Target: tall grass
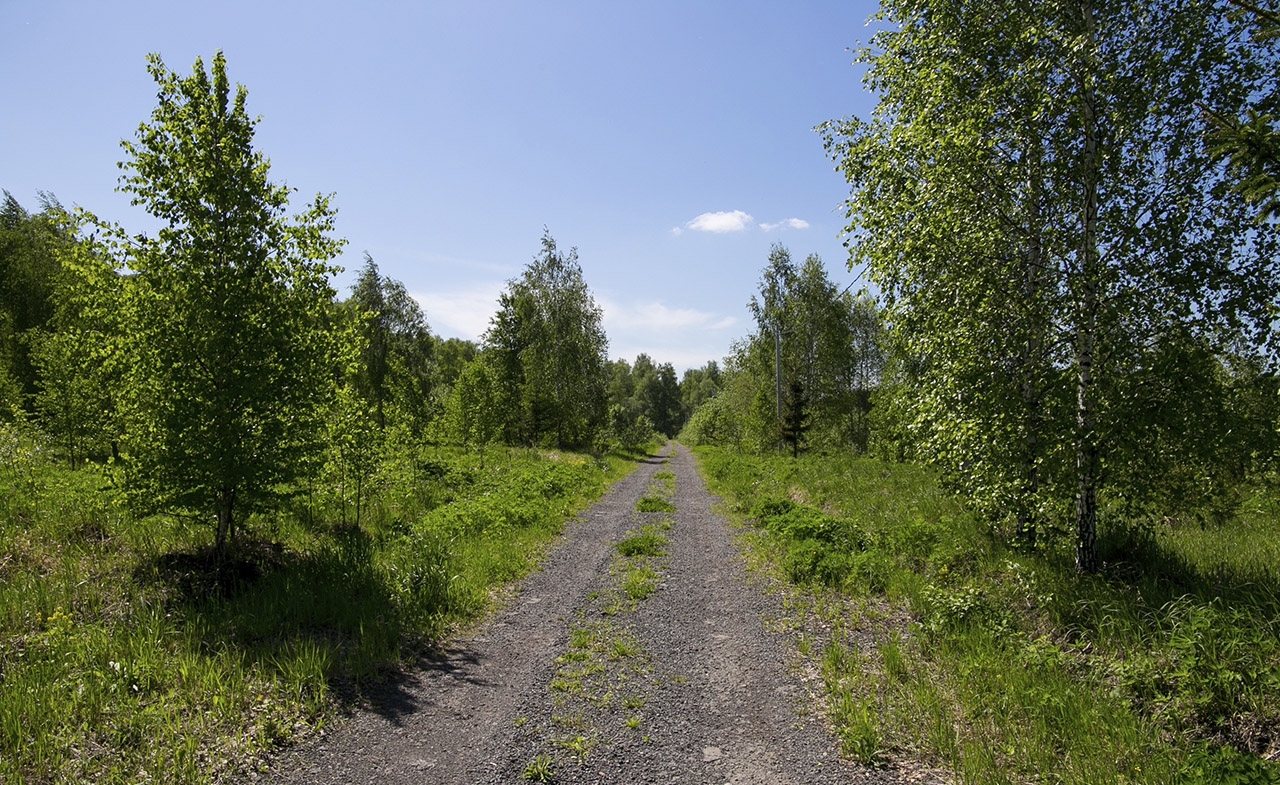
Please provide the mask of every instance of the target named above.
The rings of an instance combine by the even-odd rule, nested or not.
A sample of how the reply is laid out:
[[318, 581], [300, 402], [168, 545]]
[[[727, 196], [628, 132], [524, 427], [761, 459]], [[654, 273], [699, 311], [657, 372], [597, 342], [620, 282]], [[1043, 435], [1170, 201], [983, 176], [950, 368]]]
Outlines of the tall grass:
[[304, 492], [284, 509], [249, 521], [250, 535], [216, 571], [209, 548], [210, 528], [172, 517], [138, 517], [129, 511], [112, 470], [95, 466], [72, 472], [54, 461], [37, 433], [0, 427], [0, 783], [138, 782], [194, 783], [247, 777], [269, 750], [318, 728], [389, 670], [412, 658], [451, 628], [475, 618], [490, 602], [492, 586], [524, 573], [574, 510], [634, 464], [617, 458], [602, 463], [581, 455], [495, 450], [482, 456], [434, 449], [419, 450], [391, 481], [384, 481], [362, 528], [352, 528]]
[[1275, 496], [1260, 490], [1235, 520], [1214, 527], [1165, 521], [1130, 522], [1105, 529], [1101, 545], [1105, 568], [1098, 577], [1075, 574], [1067, 537], [1050, 533], [1037, 550], [1009, 548], [998, 530], [968, 513], [960, 501], [943, 493], [927, 469], [846, 456], [812, 456], [797, 461], [700, 449], [701, 466], [715, 490], [730, 500], [735, 511], [755, 523], [782, 575], [836, 601], [821, 603], [848, 635], [833, 637], [822, 662], [829, 709], [848, 753], [863, 760], [914, 759], [949, 768], [965, 783], [1280, 783], [1280, 533]]

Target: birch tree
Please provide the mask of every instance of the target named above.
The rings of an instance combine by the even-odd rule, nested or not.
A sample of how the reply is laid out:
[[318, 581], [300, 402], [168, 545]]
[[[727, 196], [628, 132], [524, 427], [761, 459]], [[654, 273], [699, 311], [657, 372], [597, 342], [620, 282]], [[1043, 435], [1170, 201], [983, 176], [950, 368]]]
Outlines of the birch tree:
[[864, 263], [886, 295], [899, 338], [919, 357], [922, 379], [913, 424], [927, 449], [989, 510], [1010, 510], [1029, 541], [1041, 512], [1060, 503], [1065, 488], [1042, 488], [1044, 466], [1072, 469], [1077, 569], [1097, 570], [1097, 498], [1110, 441], [1098, 424], [1108, 397], [1124, 387], [1120, 352], [1148, 344], [1171, 324], [1201, 332], [1228, 331], [1264, 342], [1277, 286], [1275, 231], [1251, 222], [1247, 203], [1234, 195], [1203, 144], [1207, 121], [1198, 104], [1232, 115], [1259, 86], [1258, 52], [1238, 45], [1246, 33], [1219, 5], [1205, 1], [1169, 5], [1143, 0], [1043, 0], [1034, 3], [899, 0], [883, 3], [881, 16], [890, 23], [860, 55], [880, 102], [873, 118], [837, 121], [821, 126], [828, 149], [853, 188], [847, 205], [853, 261]]
[[589, 447], [606, 424], [608, 370], [607, 341], [602, 325], [602, 313], [585, 283], [575, 249], [562, 254], [548, 232], [542, 239], [542, 251], [517, 279], [510, 281], [483, 341], [501, 401], [506, 439], [512, 443], [553, 445], [559, 447]]

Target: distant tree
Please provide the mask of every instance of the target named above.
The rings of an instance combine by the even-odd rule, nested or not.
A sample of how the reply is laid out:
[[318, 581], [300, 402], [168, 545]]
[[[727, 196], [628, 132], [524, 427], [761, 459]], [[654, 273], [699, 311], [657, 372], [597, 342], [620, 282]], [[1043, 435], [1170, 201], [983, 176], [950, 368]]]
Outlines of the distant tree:
[[686, 370], [680, 382], [680, 390], [682, 410], [682, 421], [686, 421], [698, 407], [715, 396], [719, 390], [721, 382], [721, 375], [718, 363], [713, 360], [700, 368], [691, 368]]
[[53, 318], [57, 308], [57, 292], [60, 284], [61, 268], [56, 251], [58, 246], [69, 241], [68, 225], [58, 217], [65, 212], [54, 196], [40, 193], [41, 211], [33, 214], [24, 209], [8, 191], [4, 191], [0, 211], [0, 418], [7, 411], [23, 410], [31, 413], [38, 390], [39, 371], [32, 355], [32, 344], [23, 338], [31, 331], [42, 328]]
[[478, 358], [466, 364], [452, 386], [445, 401], [439, 427], [443, 439], [469, 449], [483, 448], [500, 437], [503, 424], [498, 392], [495, 387], [494, 377], [483, 359]]
[[588, 447], [606, 427], [607, 340], [601, 324], [602, 315], [583, 279], [575, 248], [562, 255], [548, 232], [542, 238], [542, 251], [517, 279], [510, 281], [484, 339], [486, 354], [503, 399], [501, 404], [507, 440], [513, 443], [550, 444], [561, 447]]
[[355, 390], [369, 405], [379, 429], [385, 430], [390, 420], [399, 420], [413, 435], [421, 435], [432, 415], [434, 406], [433, 396], [437, 373], [434, 354], [434, 342], [423, 312], [401, 282], [382, 276], [374, 260], [366, 253], [364, 266], [358, 276], [347, 304], [356, 313], [357, 329], [361, 339], [361, 351], [354, 379]]
[[466, 366], [478, 356], [480, 347], [476, 342], [454, 337], [435, 341], [435, 354], [440, 385], [447, 387], [453, 385], [459, 377]]
[[624, 358], [608, 363], [606, 371], [608, 375], [607, 397], [610, 408], [617, 407], [627, 410], [639, 406], [635, 398], [635, 387], [636, 381], [632, 374], [631, 366]]
[[120, 306], [129, 330], [121, 346], [129, 354], [124, 393], [135, 465], [129, 477], [135, 494], [161, 509], [183, 510], [212, 522], [219, 554], [233, 537], [245, 512], [272, 500], [298, 475], [303, 457], [319, 452], [327, 406], [335, 394], [335, 370], [353, 342], [329, 319], [335, 295], [327, 279], [342, 241], [331, 238], [334, 212], [319, 194], [307, 210], [290, 221], [285, 216], [290, 189], [268, 182], [268, 159], [251, 148], [256, 122], [245, 111], [246, 88], [229, 86], [223, 54], [216, 53], [209, 73], [198, 58], [190, 77], [168, 71], [157, 54], [148, 56], [148, 70], [158, 85], [158, 104], [133, 141], [126, 141], [120, 188], [164, 224], [155, 237], [120, 238], [120, 266], [131, 271]]
[[771, 424], [776, 440], [784, 423], [787, 392], [794, 378], [799, 381], [808, 412], [809, 426], [815, 442], [828, 446], [848, 445], [866, 449], [866, 416], [870, 406], [868, 391], [882, 362], [878, 334], [878, 315], [872, 302], [838, 290], [830, 280], [819, 257], [811, 254], [800, 267], [795, 266], [786, 247], [776, 243], [771, 249], [767, 265], [762, 272], [758, 297], [754, 295], [749, 306], [757, 322], [757, 331], [743, 348], [738, 366], [752, 368], [753, 375], [773, 381], [758, 388], [757, 422], [770, 423], [763, 415], [768, 406], [774, 411]]

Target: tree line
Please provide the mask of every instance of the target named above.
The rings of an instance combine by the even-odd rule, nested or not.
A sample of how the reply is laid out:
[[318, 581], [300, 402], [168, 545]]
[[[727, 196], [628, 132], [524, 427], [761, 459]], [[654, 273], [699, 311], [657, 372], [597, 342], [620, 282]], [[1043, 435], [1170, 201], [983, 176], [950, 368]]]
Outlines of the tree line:
[[1274, 475], [1277, 450], [1276, 304], [1280, 289], [1277, 130], [1277, 12], [1242, 0], [1169, 4], [1137, 0], [994, 2], [887, 0], [876, 16], [884, 27], [859, 54], [866, 86], [880, 99], [873, 116], [824, 122], [817, 130], [852, 191], [846, 205], [851, 268], [860, 264], [879, 291], [880, 302], [840, 300], [808, 263], [797, 273], [784, 249], [774, 248], [752, 305], [759, 330], [735, 348], [721, 397], [693, 415], [687, 437], [757, 449], [847, 446], [936, 465], [951, 485], [994, 522], [1009, 525], [1014, 543], [1033, 548], [1045, 536], [1069, 532], [1080, 572], [1098, 570], [1098, 516], [1118, 526], [1189, 516], [1209, 521], [1229, 519], [1245, 485]]
[[[252, 147], [256, 121], [246, 112], [247, 89], [230, 83], [220, 51], [207, 69], [199, 58], [187, 77], [169, 70], [155, 54], [146, 63], [157, 87], [157, 105], [132, 140], [122, 142], [120, 189], [162, 223], [155, 235], [132, 234], [85, 211], [68, 211], [47, 193], [33, 214], [5, 191], [0, 220], [0, 417], [12, 427], [39, 428], [51, 436], [69, 462], [105, 461], [113, 465], [138, 512], [167, 512], [209, 523], [219, 554], [253, 513], [274, 508], [282, 498], [316, 488], [356, 526], [382, 472], [428, 442], [482, 451], [491, 443], [599, 451], [635, 447], [677, 430], [691, 408], [669, 364], [609, 362], [600, 311], [584, 281], [575, 249], [564, 253], [546, 232], [538, 255], [507, 287], [482, 342], [438, 338], [401, 282], [385, 277], [368, 253], [348, 297], [341, 299], [330, 283], [341, 247], [329, 196], [315, 195], [299, 213], [288, 213], [293, 191], [270, 180], [267, 158]], [[714, 392], [714, 380], [699, 372], [685, 378], [694, 402]]]

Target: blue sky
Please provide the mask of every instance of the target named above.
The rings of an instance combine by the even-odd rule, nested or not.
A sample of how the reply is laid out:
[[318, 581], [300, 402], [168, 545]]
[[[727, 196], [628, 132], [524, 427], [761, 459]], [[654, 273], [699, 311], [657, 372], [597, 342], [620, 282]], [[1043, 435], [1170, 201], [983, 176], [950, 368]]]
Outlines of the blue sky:
[[155, 105], [155, 87], [145, 69], [145, 54], [158, 51], [172, 70], [188, 74], [195, 59], [223, 50], [231, 79], [248, 87], [249, 113], [261, 116], [255, 146], [272, 160], [272, 179], [296, 188], [299, 209], [314, 192], [335, 193], [339, 234], [349, 241], [340, 263], [348, 269], [336, 282], [344, 296], [365, 252], [418, 298], [435, 333], [478, 340], [495, 308], [497, 296], [538, 251], [544, 225], [563, 249], [577, 246], [585, 278], [603, 310], [611, 357], [631, 360], [641, 351], [680, 370], [723, 357], [732, 342], [753, 329], [746, 307], [773, 242], [785, 243], [797, 261], [817, 252], [841, 286], [854, 281], [840, 237], [845, 186], [812, 127], [826, 119], [869, 114], [873, 106], [849, 50], [870, 38], [870, 2], [422, 2], [65, 2], [61, 0], [1, 0], [0, 5], [0, 135], [5, 150], [0, 185], [31, 209], [41, 189], [139, 232], [155, 224], [115, 191], [121, 139], [130, 138]]

